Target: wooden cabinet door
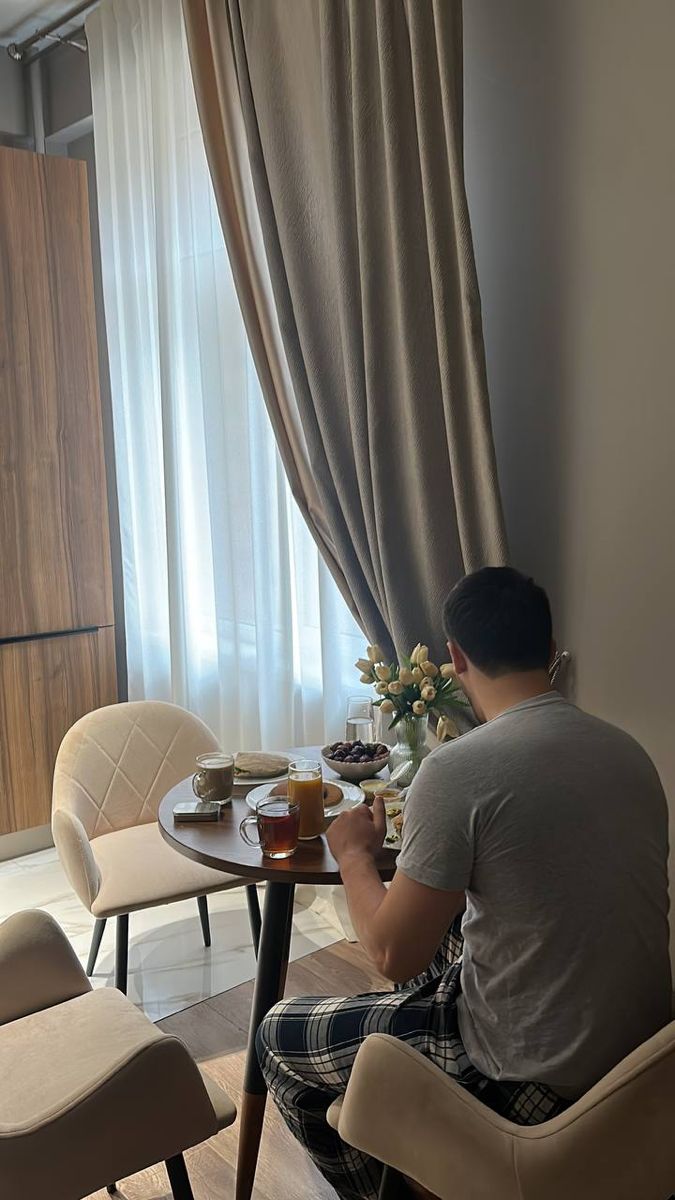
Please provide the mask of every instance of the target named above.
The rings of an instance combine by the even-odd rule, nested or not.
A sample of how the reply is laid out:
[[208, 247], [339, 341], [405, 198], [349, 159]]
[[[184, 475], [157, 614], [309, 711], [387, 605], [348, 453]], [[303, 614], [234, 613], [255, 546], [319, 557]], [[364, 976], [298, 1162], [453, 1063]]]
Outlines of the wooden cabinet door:
[[114, 636], [114, 628], [108, 628], [51, 638], [41, 638], [0, 645], [0, 834], [43, 825], [50, 821], [53, 768], [61, 741], [74, 722], [87, 712], [117, 700]]
[[86, 173], [85, 163], [0, 147], [0, 639], [113, 624], [107, 505], [101, 423]]

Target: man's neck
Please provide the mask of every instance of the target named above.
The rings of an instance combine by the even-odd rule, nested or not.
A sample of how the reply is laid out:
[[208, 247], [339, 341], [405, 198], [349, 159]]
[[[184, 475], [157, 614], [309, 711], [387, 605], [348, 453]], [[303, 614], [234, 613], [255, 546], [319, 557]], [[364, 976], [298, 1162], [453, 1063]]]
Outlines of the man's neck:
[[539, 670], [511, 674], [487, 681], [480, 697], [481, 706], [486, 720], [490, 720], [516, 705], [534, 697], [552, 691], [547, 671]]

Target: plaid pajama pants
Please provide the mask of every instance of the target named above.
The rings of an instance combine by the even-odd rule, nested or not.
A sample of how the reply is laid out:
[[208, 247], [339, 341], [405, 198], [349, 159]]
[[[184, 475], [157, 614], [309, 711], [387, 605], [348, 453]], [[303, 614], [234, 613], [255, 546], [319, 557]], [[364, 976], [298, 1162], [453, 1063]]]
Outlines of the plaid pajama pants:
[[258, 1030], [257, 1049], [267, 1086], [291, 1132], [307, 1149], [312, 1159], [342, 1200], [376, 1200], [382, 1175], [382, 1164], [345, 1144], [326, 1121], [326, 1111], [334, 1100], [344, 1092], [359, 1046], [370, 1033], [383, 1032], [408, 1042], [492, 1109], [518, 1124], [537, 1124], [561, 1112], [567, 1104], [547, 1086], [534, 1083], [495, 1082], [484, 1077], [470, 1063], [459, 1034], [456, 1005], [461, 989], [461, 962], [462, 940], [459, 918], [448, 932], [427, 973], [389, 993], [374, 993], [351, 998], [299, 998], [281, 1002], [272, 1008]]

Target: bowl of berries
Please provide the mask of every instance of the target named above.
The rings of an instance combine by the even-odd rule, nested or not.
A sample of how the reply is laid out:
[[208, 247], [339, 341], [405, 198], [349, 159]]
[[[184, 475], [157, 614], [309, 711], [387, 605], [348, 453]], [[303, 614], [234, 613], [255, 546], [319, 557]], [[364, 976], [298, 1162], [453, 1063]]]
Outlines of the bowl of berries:
[[325, 763], [343, 779], [357, 784], [378, 774], [388, 763], [390, 751], [384, 743], [365, 743], [358, 740], [350, 742], [338, 742], [325, 746], [321, 752]]

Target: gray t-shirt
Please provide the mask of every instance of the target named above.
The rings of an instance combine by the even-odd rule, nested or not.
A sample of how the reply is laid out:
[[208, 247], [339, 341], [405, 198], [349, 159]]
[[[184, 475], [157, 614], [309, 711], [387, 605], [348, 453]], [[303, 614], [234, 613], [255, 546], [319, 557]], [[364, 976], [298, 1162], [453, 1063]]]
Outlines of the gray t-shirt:
[[424, 762], [408, 794], [398, 868], [414, 880], [442, 890], [466, 890], [462, 992], [458, 1008], [460, 1031], [471, 1062], [489, 1078], [543, 1082], [569, 1095], [581, 1094], [632, 1050], [670, 1021], [671, 991], [668, 925], [668, 827], [666, 802], [656, 769], [645, 751], [626, 733], [585, 713], [553, 692], [529, 699], [454, 742], [437, 748]]

